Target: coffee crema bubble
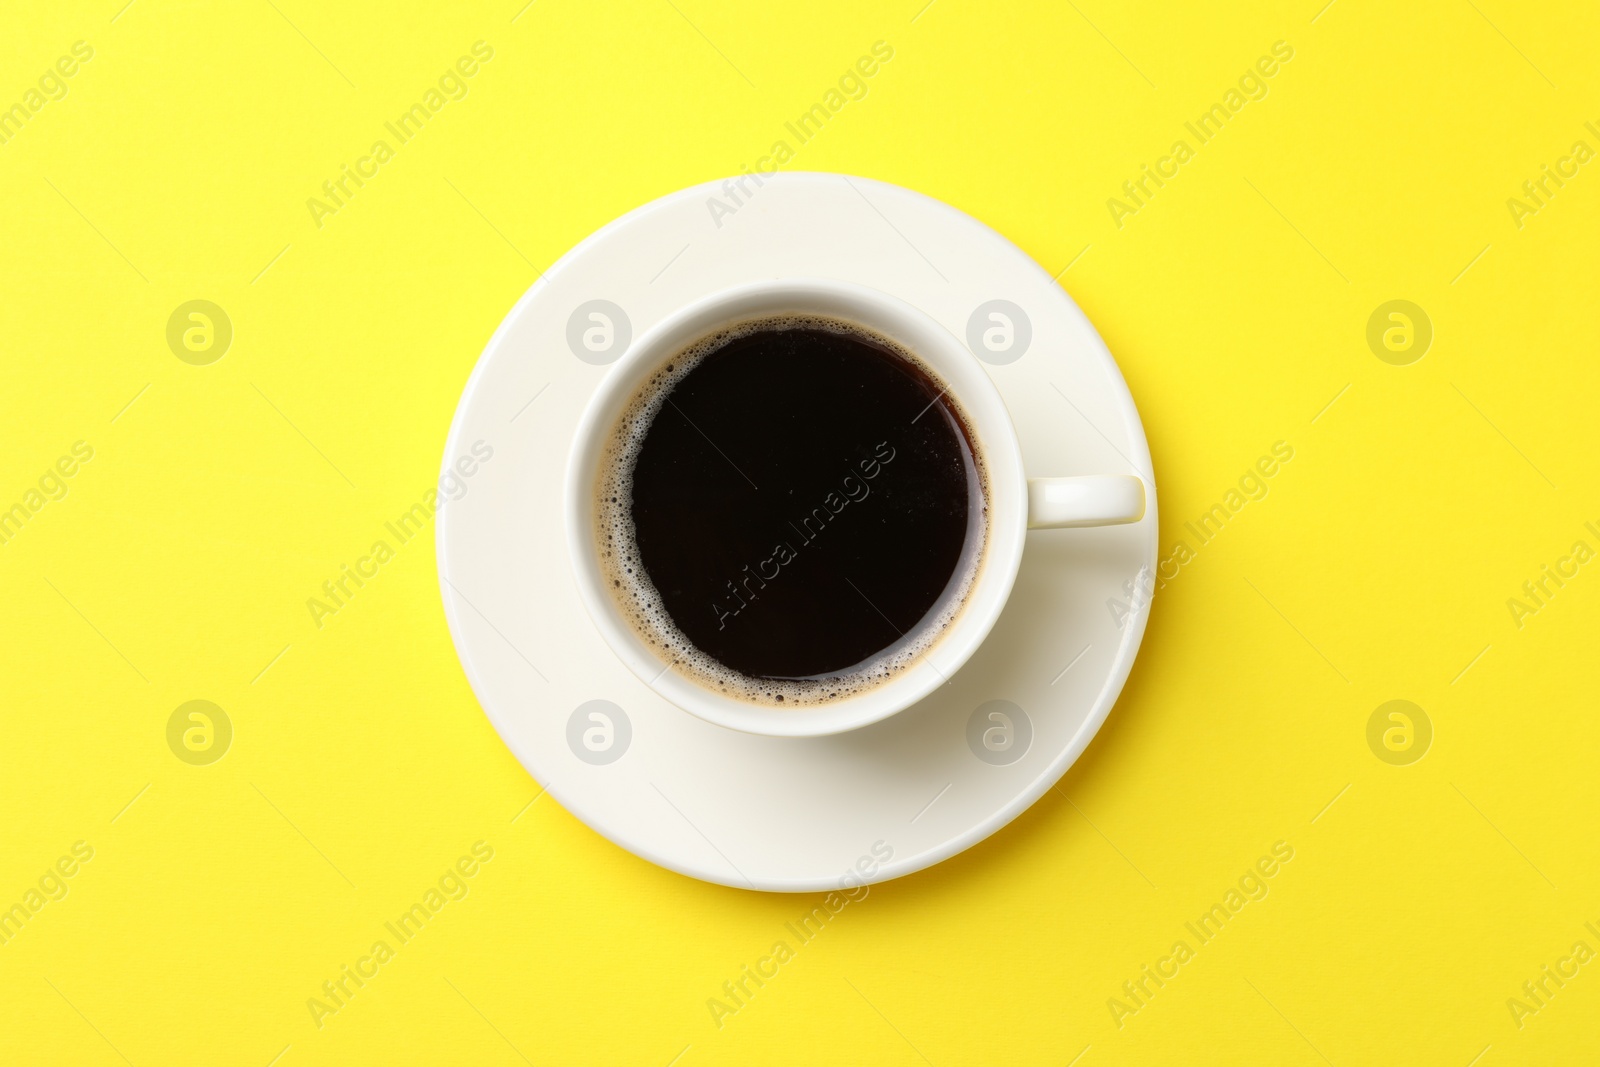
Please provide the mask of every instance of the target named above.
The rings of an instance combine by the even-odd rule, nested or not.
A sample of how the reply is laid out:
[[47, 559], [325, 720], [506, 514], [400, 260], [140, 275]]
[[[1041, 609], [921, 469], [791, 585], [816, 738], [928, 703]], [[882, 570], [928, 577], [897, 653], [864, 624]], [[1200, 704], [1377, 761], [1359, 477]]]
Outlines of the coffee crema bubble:
[[595, 493], [595, 526], [604, 583], [638, 635], [680, 674], [729, 697], [780, 707], [810, 707], [863, 693], [904, 672], [934, 647], [963, 608], [981, 566], [988, 532], [987, 474], [971, 425], [940, 378], [912, 352], [856, 324], [815, 314], [767, 315], [724, 327], [676, 351], [635, 391], [605, 441]]

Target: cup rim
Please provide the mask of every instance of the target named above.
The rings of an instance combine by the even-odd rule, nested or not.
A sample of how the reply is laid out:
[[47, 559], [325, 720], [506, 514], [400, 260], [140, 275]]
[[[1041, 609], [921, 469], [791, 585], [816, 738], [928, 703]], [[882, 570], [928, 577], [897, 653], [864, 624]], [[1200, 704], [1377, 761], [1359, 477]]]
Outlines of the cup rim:
[[[884, 720], [916, 703], [947, 682], [983, 642], [998, 619], [1019, 571], [1026, 528], [1026, 478], [1015, 428], [997, 388], [964, 343], [924, 311], [895, 296], [855, 283], [799, 277], [764, 280], [727, 287], [674, 310], [641, 334], [609, 369], [580, 417], [569, 451], [565, 480], [564, 521], [571, 567], [585, 609], [613, 653], [650, 689], [679, 708], [715, 724], [748, 733], [782, 737], [823, 736], [851, 731]], [[851, 321], [900, 343], [929, 364], [959, 401], [986, 464], [989, 528], [976, 575], [958, 614], [930, 649], [900, 675], [857, 694], [815, 706], [779, 708], [720, 694], [677, 672], [638, 635], [604, 585], [598, 557], [593, 497], [604, 440], [648, 373], [676, 351], [726, 324], [787, 311]]]

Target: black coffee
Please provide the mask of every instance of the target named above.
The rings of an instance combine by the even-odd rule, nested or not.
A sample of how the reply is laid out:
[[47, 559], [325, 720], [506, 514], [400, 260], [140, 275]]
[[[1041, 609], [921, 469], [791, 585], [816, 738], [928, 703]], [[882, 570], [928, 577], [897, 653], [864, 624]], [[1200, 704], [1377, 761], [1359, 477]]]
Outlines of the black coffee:
[[932, 374], [905, 352], [857, 328], [826, 320], [791, 318], [743, 326], [702, 341], [663, 366], [620, 423], [600, 489], [600, 525], [614, 589], [644, 635], [705, 684], [774, 702], [809, 703], [870, 687], [916, 660], [961, 605], [981, 551], [985, 527], [983, 477], [964, 418]]

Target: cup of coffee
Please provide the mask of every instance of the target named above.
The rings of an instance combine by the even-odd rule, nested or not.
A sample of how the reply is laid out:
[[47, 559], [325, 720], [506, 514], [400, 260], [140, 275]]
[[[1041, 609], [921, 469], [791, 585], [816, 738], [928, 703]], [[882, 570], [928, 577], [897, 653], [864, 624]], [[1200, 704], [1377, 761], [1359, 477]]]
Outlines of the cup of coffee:
[[1026, 530], [1136, 523], [1145, 513], [1145, 484], [1133, 475], [1028, 478], [1013, 424], [998, 391], [963, 342], [917, 308], [877, 290], [835, 281], [796, 279], [751, 283], [713, 294], [668, 316], [641, 336], [609, 371], [580, 420], [567, 466], [564, 504], [568, 548], [581, 599], [610, 648], [652, 690], [687, 712], [728, 728], [774, 736], [819, 736], [856, 729], [900, 712], [948, 681], [987, 637], [1005, 605], [1021, 563]]

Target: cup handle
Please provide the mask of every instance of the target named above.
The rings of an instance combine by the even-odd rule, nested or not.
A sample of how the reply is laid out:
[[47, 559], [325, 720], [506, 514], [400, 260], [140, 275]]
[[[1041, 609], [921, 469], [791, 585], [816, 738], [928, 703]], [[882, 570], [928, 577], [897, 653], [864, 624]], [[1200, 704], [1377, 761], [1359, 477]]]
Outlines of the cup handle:
[[1028, 529], [1045, 529], [1091, 527], [1133, 523], [1143, 518], [1146, 508], [1146, 496], [1143, 480], [1133, 475], [1096, 475], [1060, 478], [1028, 479]]

